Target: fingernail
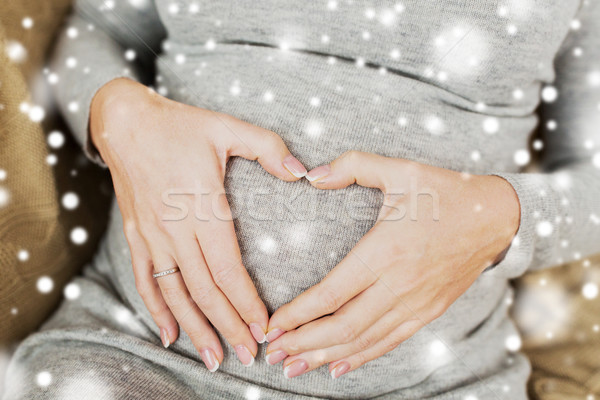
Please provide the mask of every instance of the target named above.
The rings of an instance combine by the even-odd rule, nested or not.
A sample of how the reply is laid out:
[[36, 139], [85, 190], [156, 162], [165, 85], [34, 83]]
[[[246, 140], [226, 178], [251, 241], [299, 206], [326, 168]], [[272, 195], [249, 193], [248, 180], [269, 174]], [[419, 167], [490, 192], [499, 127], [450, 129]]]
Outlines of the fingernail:
[[267, 339], [266, 335], [265, 335], [264, 331], [259, 324], [255, 323], [251, 323], [249, 326], [251, 332], [257, 343], [264, 343]]
[[160, 328], [160, 337], [164, 348], [168, 348], [169, 347], [171, 343], [169, 338], [167, 329], [163, 328]]
[[248, 367], [252, 366], [255, 360], [254, 356], [252, 354], [246, 346], [242, 345], [237, 345], [239, 346], [235, 346], [235, 350], [238, 357], [244, 366]]
[[284, 376], [287, 378], [292, 378], [302, 374], [303, 373], [308, 369], [308, 363], [305, 361], [300, 359], [293, 362], [284, 368]]
[[205, 348], [201, 353], [201, 357], [206, 366], [210, 372], [214, 372], [218, 369], [220, 365], [216, 355], [213, 350], [209, 348]]
[[268, 332], [266, 336], [268, 342], [271, 342], [275, 340], [280, 337], [283, 333], [286, 333], [284, 331], [278, 328], [277, 328]]
[[292, 155], [290, 154], [284, 158], [283, 163], [284, 167], [293, 175], [298, 178], [301, 178], [305, 176], [307, 172], [306, 168]]
[[340, 376], [344, 374], [350, 370], [350, 364], [344, 361], [339, 363], [332, 369], [330, 373], [333, 380], [334, 379], [341, 377]]
[[274, 365], [285, 359], [288, 355], [284, 351], [280, 350], [276, 350], [275, 352], [269, 353], [266, 354], [266, 360], [268, 364], [273, 365]]
[[311, 182], [321, 179], [330, 174], [331, 169], [329, 165], [324, 165], [316, 168], [315, 168], [306, 174], [306, 179], [307, 179]]

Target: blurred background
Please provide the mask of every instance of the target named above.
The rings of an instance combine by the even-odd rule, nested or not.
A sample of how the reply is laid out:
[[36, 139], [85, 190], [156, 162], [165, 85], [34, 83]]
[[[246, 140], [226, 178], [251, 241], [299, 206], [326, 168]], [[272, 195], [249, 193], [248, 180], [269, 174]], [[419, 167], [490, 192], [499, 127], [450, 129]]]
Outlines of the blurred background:
[[[50, 85], [61, 85], [59, 79], [45, 68], [45, 58], [52, 47], [54, 37], [70, 8], [70, 0], [10, 0], [0, 2], [0, 271], [0, 395], [5, 370], [13, 350], [24, 337], [35, 331], [56, 308], [63, 298], [82, 295], [69, 282], [92, 256], [106, 225], [112, 187], [108, 172], [89, 162], [73, 139], [54, 107], [49, 92]], [[508, 337], [506, 347], [510, 352], [524, 351], [532, 361], [533, 371], [529, 384], [530, 398], [547, 400], [564, 399], [600, 400], [600, 257], [596, 256], [527, 275], [514, 282], [517, 293], [512, 305], [512, 313], [522, 332], [521, 337]]]

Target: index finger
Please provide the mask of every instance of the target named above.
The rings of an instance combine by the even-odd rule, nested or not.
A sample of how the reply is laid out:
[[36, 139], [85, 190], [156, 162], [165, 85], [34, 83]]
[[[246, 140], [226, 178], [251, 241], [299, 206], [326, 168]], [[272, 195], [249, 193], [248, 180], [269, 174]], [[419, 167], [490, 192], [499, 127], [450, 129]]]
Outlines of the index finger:
[[197, 223], [196, 233], [206, 261], [214, 281], [224, 294], [250, 329], [252, 334], [258, 343], [263, 343], [266, 339], [266, 332], [268, 321], [268, 313], [266, 307], [259, 296], [255, 286], [242, 262], [241, 254], [237, 240], [229, 206], [223, 190], [218, 193], [212, 192], [211, 198], [213, 199], [209, 221]]
[[302, 293], [289, 303], [279, 308], [270, 318], [267, 337], [268, 341], [272, 341], [285, 332], [323, 316], [334, 312], [375, 282], [378, 278], [377, 274], [368, 266], [367, 262], [373, 262], [374, 257], [368, 257], [369, 253], [362, 250], [371, 247], [369, 243], [373, 237], [372, 231], [369, 231], [350, 252], [336, 267], [332, 269], [322, 281]]

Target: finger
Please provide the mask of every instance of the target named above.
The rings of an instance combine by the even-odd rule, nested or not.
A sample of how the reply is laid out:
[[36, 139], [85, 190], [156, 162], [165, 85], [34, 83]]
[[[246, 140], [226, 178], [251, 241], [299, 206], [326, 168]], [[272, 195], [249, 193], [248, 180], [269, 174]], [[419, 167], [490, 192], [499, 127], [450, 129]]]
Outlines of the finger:
[[[188, 292], [180, 273], [173, 273], [156, 279], [162, 293], [164, 300], [183, 329], [190, 338], [195, 347], [201, 356], [203, 361], [208, 369], [212, 372], [216, 371], [223, 362], [223, 352], [218, 338], [212, 327], [206, 318], [193, 301]], [[153, 260], [155, 268], [155, 273], [173, 268], [176, 264], [174, 259], [164, 253], [153, 253]]]
[[306, 177], [311, 183], [314, 186], [321, 189], [341, 189], [356, 183], [361, 186], [385, 190], [390, 165], [394, 159], [389, 158], [375, 154], [355, 151], [350, 151], [343, 154], [329, 164], [317, 167], [307, 173]]
[[234, 348], [240, 361], [246, 366], [251, 366], [257, 353], [257, 344], [250, 332], [248, 327], [222, 292], [215, 284], [206, 264], [197, 240], [186, 240], [180, 237], [175, 239], [172, 244], [175, 251], [177, 264], [179, 265], [185, 284], [193, 300], [204, 314]]
[[396, 296], [384, 285], [379, 281], [347, 303], [334, 314], [309, 323], [284, 334], [268, 346], [267, 353], [282, 350], [288, 355], [292, 355], [312, 350], [322, 349], [341, 344], [345, 344], [353, 342], [364, 332], [373, 325], [385, 314], [392, 309], [396, 302]]
[[219, 121], [225, 125], [225, 133], [220, 140], [223, 145], [229, 150], [230, 155], [235, 156], [239, 156], [249, 160], [257, 160], [266, 171], [282, 180], [289, 181], [295, 181], [304, 177], [307, 171], [305, 167], [292, 155], [280, 136], [273, 132], [239, 120], [229, 116], [219, 114]]
[[212, 199], [212, 213], [208, 222], [196, 222], [201, 225], [197, 227], [196, 234], [213, 280], [248, 326], [254, 338], [259, 343], [266, 342], [266, 333], [268, 322], [268, 312], [242, 262], [241, 255], [232, 219], [229, 205], [223, 189], [219, 191], [210, 193], [222, 193]]
[[378, 278], [376, 272], [368, 266], [380, 266], [385, 262], [377, 252], [369, 251], [373, 246], [378, 247], [374, 242], [376, 238], [371, 230], [363, 237], [355, 247], [336, 267], [332, 269], [322, 281], [301, 294], [289, 303], [281, 307], [270, 318], [267, 339], [271, 343], [285, 332], [291, 330], [325, 315], [333, 313], [355, 296], [363, 291], [375, 282]]
[[392, 351], [400, 344], [411, 337], [425, 325], [421, 320], [412, 320], [404, 323], [394, 330], [393, 332], [386, 336], [380, 341], [368, 349], [361, 351], [343, 359], [330, 364], [329, 368], [332, 378], [339, 378], [340, 376], [356, 369], [368, 362], [380, 357]]
[[[283, 365], [285, 374], [287, 369], [287, 376], [291, 373], [297, 372], [299, 368], [286, 368], [300, 359], [308, 367], [303, 373], [313, 370], [327, 363], [340, 360], [367, 349], [371, 347], [393, 331], [404, 322], [402, 313], [395, 309], [389, 311], [363, 333], [350, 343], [337, 345], [310, 351], [286, 357]], [[282, 360], [282, 355], [276, 353], [267, 353], [266, 359], [270, 364], [274, 364]]]
[[176, 341], [178, 336], [178, 324], [163, 298], [159, 287], [156, 281], [152, 276], [153, 272], [153, 265], [151, 256], [133, 221], [126, 221], [124, 224], [124, 230], [131, 252], [132, 264], [135, 280], [136, 288], [150, 314], [157, 325], [160, 329], [160, 337], [164, 347], [167, 348], [172, 343]]

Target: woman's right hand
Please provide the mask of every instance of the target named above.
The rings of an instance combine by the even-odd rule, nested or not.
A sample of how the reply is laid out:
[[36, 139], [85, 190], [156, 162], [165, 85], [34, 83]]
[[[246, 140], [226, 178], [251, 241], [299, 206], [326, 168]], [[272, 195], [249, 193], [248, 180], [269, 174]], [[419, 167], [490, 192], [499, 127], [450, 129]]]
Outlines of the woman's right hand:
[[[95, 95], [90, 110], [90, 129], [92, 141], [110, 170], [131, 253], [137, 289], [160, 330], [161, 339], [165, 347], [177, 339], [179, 324], [188, 334], [209, 370], [216, 370], [224, 358], [219, 340], [210, 323], [219, 330], [234, 348], [241, 362], [248, 366], [252, 364], [257, 351], [257, 341], [263, 343], [268, 322], [268, 313], [242, 262], [228, 203], [224, 193], [224, 179], [227, 160], [233, 155], [258, 161], [267, 172], [285, 181], [296, 181], [306, 174], [306, 169], [293, 157], [280, 137], [274, 133], [226, 115], [172, 101], [129, 79], [119, 78], [104, 85]], [[191, 211], [183, 218], [172, 218], [172, 210], [164, 201], [173, 193], [202, 194], [199, 208], [197, 195], [177, 196], [177, 203]], [[180, 267], [180, 272], [153, 279], [152, 273], [168, 270], [176, 266]], [[203, 219], [196, 218], [199, 212]]]

